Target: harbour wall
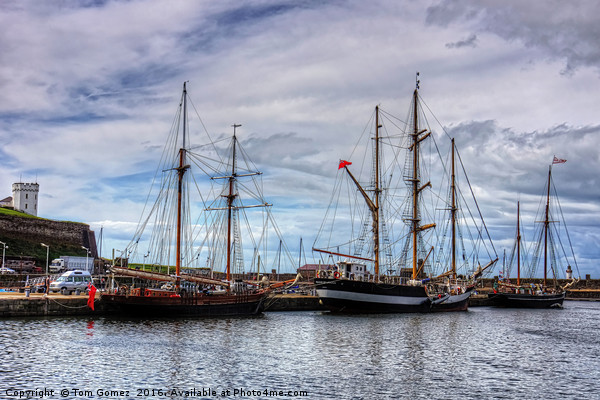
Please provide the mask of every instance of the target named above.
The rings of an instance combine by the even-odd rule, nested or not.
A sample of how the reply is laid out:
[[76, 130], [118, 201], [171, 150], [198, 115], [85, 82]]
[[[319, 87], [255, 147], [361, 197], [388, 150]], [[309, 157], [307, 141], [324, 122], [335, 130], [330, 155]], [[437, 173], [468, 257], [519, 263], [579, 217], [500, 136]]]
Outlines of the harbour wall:
[[73, 247], [82, 254], [81, 246], [88, 248], [91, 256], [96, 257], [97, 253], [95, 234], [87, 224], [77, 222], [57, 221], [39, 218], [30, 218], [5, 214], [0, 213], [0, 234], [8, 246], [7, 256], [18, 254], [32, 256], [45, 261], [46, 249], [41, 247], [39, 243], [45, 243], [51, 246], [50, 251], [55, 253], [56, 247], [67, 246]]
[[50, 239], [68, 242], [79, 242], [90, 230], [89, 225], [81, 223], [68, 222], [31, 218], [19, 218], [12, 216], [0, 214], [0, 230], [5, 234], [29, 237], [39, 239]]
[[97, 297], [95, 303], [95, 309], [93, 312], [87, 305], [88, 295], [74, 296], [46, 296], [41, 294], [37, 295], [32, 294], [28, 297], [24, 294], [3, 294], [0, 298], [0, 317], [20, 317], [43, 316], [66, 316], [89, 315], [99, 315], [104, 314], [104, 307]]
[[[28, 298], [24, 293], [12, 292], [0, 293], [0, 318], [5, 317], [74, 316], [80, 316], [84, 315], [93, 316], [104, 315], [108, 313], [99, 296], [96, 297], [95, 310], [91, 310], [87, 305], [88, 295], [82, 295], [78, 296], [74, 295], [69, 296], [55, 295], [46, 296], [42, 294], [31, 294]], [[318, 311], [326, 309], [320, 304], [317, 296], [297, 294], [279, 294], [268, 300], [265, 311], [269, 312], [290, 311]], [[567, 291], [567, 300], [579, 300], [600, 301], [600, 290], [592, 289], [578, 289]], [[470, 297], [469, 307], [488, 306], [487, 293], [481, 292]]]
[[302, 311], [325, 310], [325, 307], [320, 304], [317, 296], [297, 294], [278, 294], [268, 301], [265, 308], [265, 311]]

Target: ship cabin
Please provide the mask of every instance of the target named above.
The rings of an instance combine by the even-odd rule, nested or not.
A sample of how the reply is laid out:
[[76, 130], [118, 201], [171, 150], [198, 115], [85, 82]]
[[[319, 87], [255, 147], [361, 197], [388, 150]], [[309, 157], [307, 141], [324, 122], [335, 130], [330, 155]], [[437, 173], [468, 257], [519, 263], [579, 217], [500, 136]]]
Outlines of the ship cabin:
[[338, 269], [340, 276], [347, 279], [358, 280], [364, 280], [368, 274], [367, 269], [365, 264], [356, 263], [347, 261], [341, 261], [337, 263]]

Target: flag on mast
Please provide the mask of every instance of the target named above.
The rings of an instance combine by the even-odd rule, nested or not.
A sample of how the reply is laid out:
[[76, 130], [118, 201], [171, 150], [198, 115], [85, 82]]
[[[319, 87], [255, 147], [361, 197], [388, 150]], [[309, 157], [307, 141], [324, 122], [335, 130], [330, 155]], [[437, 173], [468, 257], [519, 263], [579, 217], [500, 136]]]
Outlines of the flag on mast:
[[340, 160], [339, 167], [338, 169], [340, 169], [348, 165], [351, 165], [352, 163], [348, 161], [342, 160]]
[[568, 160], [565, 159], [562, 159], [558, 158], [555, 156], [554, 156], [552, 164], [559, 164], [564, 163]]

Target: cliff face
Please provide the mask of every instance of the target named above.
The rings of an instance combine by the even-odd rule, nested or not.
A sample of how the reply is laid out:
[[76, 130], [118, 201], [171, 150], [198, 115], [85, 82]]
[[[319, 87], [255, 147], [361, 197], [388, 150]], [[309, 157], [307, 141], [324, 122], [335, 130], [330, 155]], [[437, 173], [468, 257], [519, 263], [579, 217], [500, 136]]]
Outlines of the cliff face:
[[35, 218], [29, 218], [11, 215], [0, 214], [0, 241], [7, 243], [6, 255], [34, 256], [45, 264], [46, 258], [46, 248], [41, 247], [41, 242], [50, 246], [50, 259], [65, 255], [73, 255], [86, 256], [82, 246], [90, 249], [90, 256], [97, 257], [97, 251], [94, 231], [90, 230], [89, 225], [81, 223], [57, 221]]

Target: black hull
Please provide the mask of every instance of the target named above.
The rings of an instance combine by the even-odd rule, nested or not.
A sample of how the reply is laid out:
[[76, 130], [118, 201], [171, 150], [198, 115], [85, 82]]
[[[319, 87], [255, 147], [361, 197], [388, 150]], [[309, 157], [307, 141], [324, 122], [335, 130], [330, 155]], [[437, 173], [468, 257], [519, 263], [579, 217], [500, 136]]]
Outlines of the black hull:
[[249, 316], [260, 314], [264, 309], [265, 294], [261, 294], [217, 296], [177, 297], [165, 297], [137, 296], [114, 294], [103, 294], [100, 299], [106, 306], [109, 313], [131, 316], [189, 317]]
[[457, 295], [453, 295], [449, 297], [446, 301], [439, 303], [432, 303], [432, 312], [440, 312], [463, 311], [468, 311], [469, 299], [473, 291], [473, 287], [469, 287], [464, 293]]
[[341, 313], [425, 313], [431, 311], [431, 300], [427, 295], [425, 287], [357, 281], [342, 279], [315, 279], [316, 289], [321, 303], [332, 312]]
[[565, 292], [557, 294], [529, 294], [507, 293], [497, 293], [488, 295], [490, 305], [498, 307], [517, 308], [530, 308], [541, 309], [546, 308], [561, 307], [565, 298]]

